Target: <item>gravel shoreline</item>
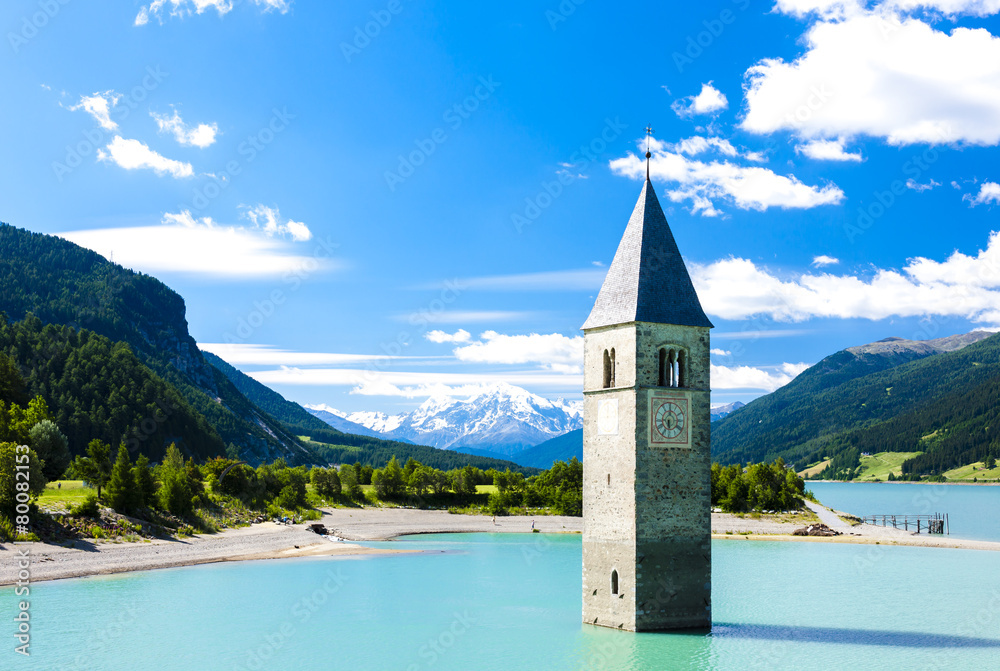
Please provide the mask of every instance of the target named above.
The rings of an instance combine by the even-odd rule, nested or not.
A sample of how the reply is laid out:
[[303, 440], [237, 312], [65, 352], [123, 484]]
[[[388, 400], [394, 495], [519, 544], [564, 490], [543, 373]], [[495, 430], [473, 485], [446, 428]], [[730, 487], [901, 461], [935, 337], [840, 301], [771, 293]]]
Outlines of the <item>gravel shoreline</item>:
[[[0, 586], [13, 585], [17, 579], [17, 553], [26, 548], [31, 552], [31, 582], [230, 561], [322, 556], [350, 558], [368, 555], [405, 552], [405, 549], [372, 548], [350, 542], [336, 542], [322, 538], [307, 530], [306, 525], [286, 526], [268, 523], [180, 540], [157, 540], [139, 543], [124, 543], [80, 541], [69, 547], [39, 543], [0, 546]], [[343, 509], [325, 510], [322, 522], [332, 534], [346, 541], [383, 541], [406, 535], [438, 533], [531, 533], [532, 525], [542, 533], [582, 533], [583, 518], [552, 516], [519, 516], [491, 518], [487, 516], [455, 515], [444, 511], [388, 508]], [[790, 535], [803, 524], [712, 513], [712, 538], [723, 540], [759, 540], [899, 545], [1000, 551], [1000, 543], [955, 539], [948, 536], [932, 536], [869, 525], [848, 526], [826, 507], [813, 507], [824, 523], [844, 534], [832, 537], [807, 537]]]

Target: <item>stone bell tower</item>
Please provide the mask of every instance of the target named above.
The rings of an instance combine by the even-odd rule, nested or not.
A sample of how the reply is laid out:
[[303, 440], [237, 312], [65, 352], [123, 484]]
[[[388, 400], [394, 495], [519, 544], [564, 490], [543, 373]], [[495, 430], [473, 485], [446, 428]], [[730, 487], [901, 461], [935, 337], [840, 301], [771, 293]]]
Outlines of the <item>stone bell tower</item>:
[[711, 627], [710, 410], [710, 323], [705, 315], [647, 173], [647, 179], [594, 307], [583, 328], [585, 343], [584, 391], [583, 578], [583, 619], [585, 623], [633, 631]]

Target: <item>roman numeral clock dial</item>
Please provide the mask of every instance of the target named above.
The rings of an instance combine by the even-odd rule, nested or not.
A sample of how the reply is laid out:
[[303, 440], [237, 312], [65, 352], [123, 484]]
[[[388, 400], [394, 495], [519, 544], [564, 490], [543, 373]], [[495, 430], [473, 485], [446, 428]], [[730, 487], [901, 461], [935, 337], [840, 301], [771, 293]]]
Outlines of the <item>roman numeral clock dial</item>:
[[655, 391], [649, 399], [650, 444], [667, 445], [689, 447], [689, 439], [688, 398], [656, 395]]

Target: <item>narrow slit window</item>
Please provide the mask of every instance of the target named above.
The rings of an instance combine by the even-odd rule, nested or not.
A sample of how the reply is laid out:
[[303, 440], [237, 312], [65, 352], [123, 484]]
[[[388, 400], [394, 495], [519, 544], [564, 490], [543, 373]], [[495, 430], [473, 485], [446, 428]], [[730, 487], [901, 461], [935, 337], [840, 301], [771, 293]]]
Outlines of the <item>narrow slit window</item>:
[[605, 350], [603, 356], [603, 388], [610, 388], [612, 385], [612, 363], [611, 356], [608, 350]]
[[659, 363], [658, 386], [667, 386], [667, 352], [666, 348], [659, 348]]
[[685, 387], [687, 384], [687, 371], [686, 369], [687, 361], [686, 353], [682, 350], [678, 352], [678, 387]]
[[619, 578], [617, 570], [613, 570], [611, 574], [611, 595], [619, 595]]
[[616, 365], [615, 350], [613, 347], [610, 351], [610, 387], [616, 387]]

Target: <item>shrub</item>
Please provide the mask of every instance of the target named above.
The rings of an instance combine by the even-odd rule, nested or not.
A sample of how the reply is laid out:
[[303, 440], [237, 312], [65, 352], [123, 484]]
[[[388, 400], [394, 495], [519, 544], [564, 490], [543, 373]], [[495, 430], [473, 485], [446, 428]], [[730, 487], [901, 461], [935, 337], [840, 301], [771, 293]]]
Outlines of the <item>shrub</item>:
[[99, 517], [100, 508], [96, 493], [89, 493], [86, 497], [83, 502], [78, 505], [71, 508], [71, 513], [74, 515], [93, 518]]
[[103, 528], [97, 525], [92, 525], [89, 530], [90, 536], [96, 539], [102, 539], [107, 537], [107, 534]]
[[16, 530], [14, 525], [8, 517], [0, 516], [0, 542], [10, 542], [14, 540], [16, 535]]

